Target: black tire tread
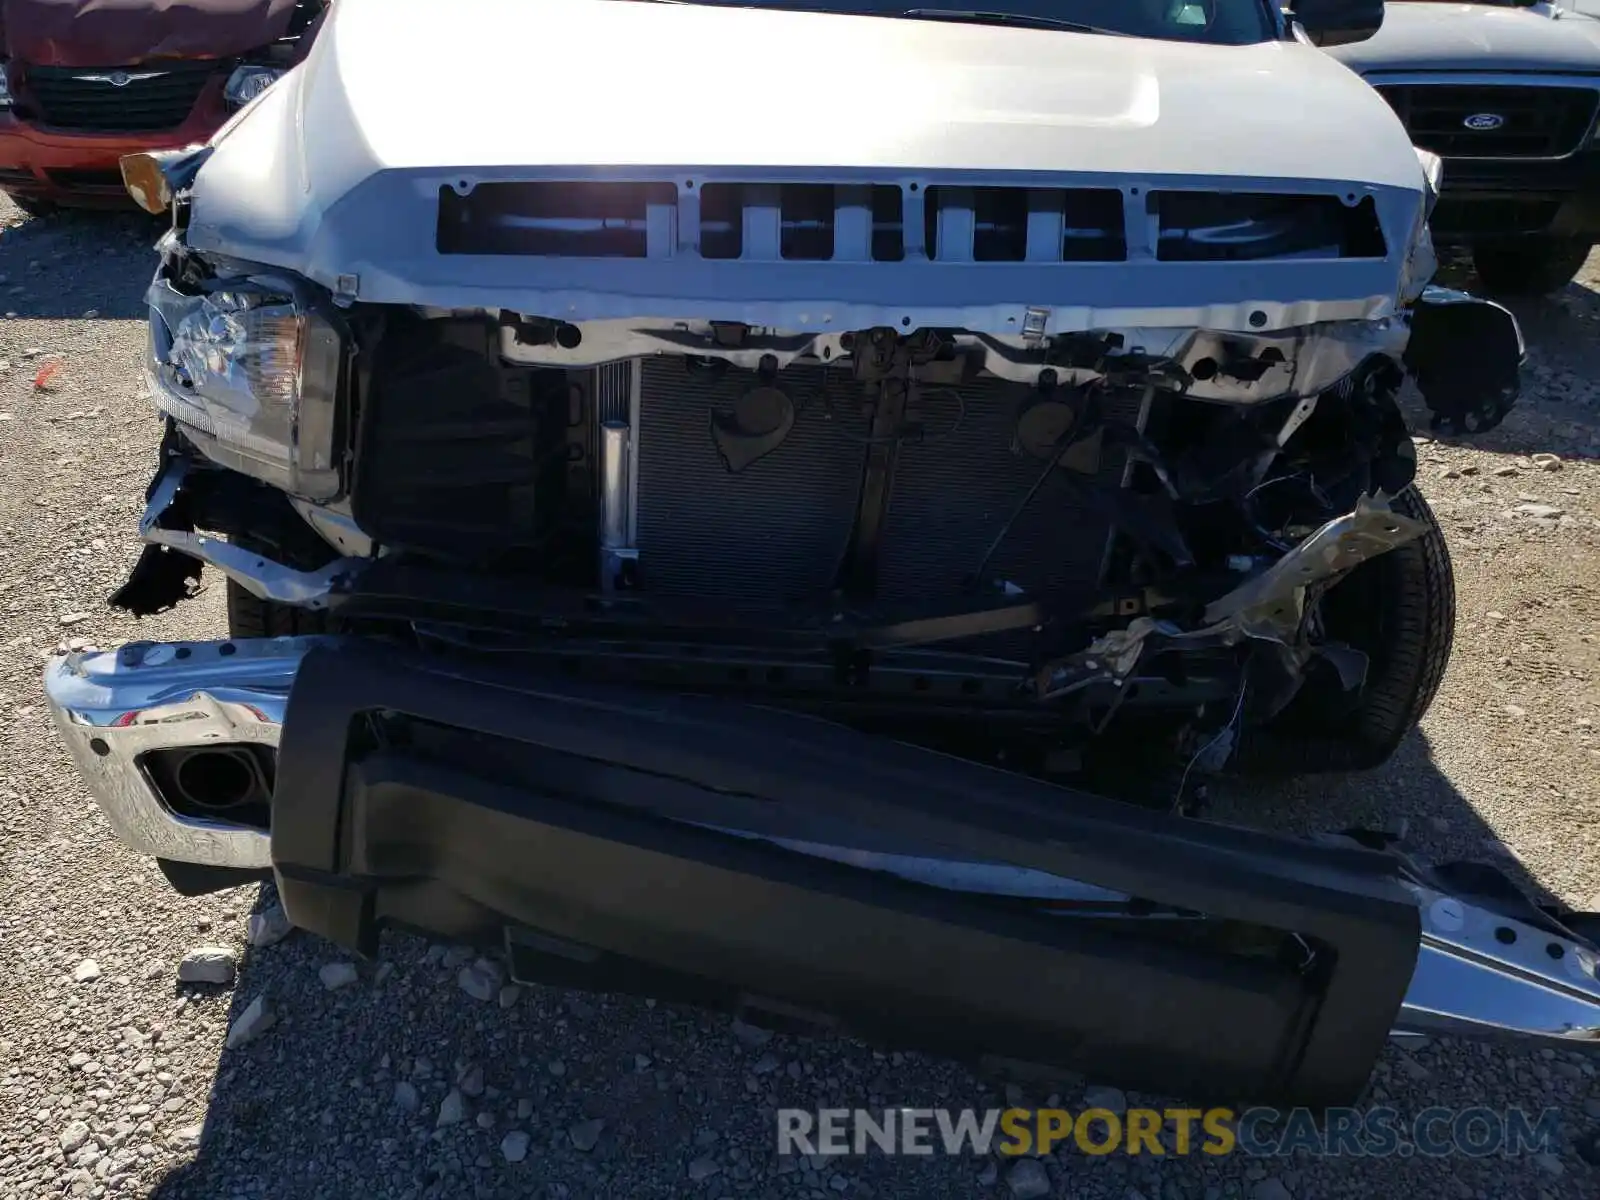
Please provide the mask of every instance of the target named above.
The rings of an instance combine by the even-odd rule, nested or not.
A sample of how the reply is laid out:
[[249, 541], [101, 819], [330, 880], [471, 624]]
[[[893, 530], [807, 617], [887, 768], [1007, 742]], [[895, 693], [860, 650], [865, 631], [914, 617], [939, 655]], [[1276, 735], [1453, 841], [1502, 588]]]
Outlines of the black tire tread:
[[[226, 605], [230, 637], [241, 639], [316, 635], [328, 630], [327, 612], [284, 605], [258, 598], [231, 578], [226, 581]], [[284, 554], [280, 549], [263, 540], [246, 535], [233, 538], [236, 543], [246, 548], [284, 560]], [[305, 563], [300, 565], [312, 570], [319, 564]]]
[[1479, 279], [1489, 293], [1509, 296], [1543, 296], [1559, 291], [1572, 281], [1586, 261], [1593, 246], [1584, 241], [1549, 238], [1526, 238], [1511, 243], [1478, 246], [1473, 249], [1474, 266]]
[[1390, 627], [1383, 647], [1386, 661], [1370, 680], [1354, 717], [1320, 732], [1282, 731], [1269, 725], [1245, 740], [1234, 766], [1245, 775], [1277, 777], [1374, 769], [1388, 760], [1428, 711], [1442, 683], [1453, 645], [1456, 605], [1454, 574], [1446, 540], [1433, 512], [1414, 485], [1393, 499], [1394, 510], [1430, 526], [1426, 534], [1357, 568], [1376, 572], [1376, 584], [1388, 594], [1387, 619]]

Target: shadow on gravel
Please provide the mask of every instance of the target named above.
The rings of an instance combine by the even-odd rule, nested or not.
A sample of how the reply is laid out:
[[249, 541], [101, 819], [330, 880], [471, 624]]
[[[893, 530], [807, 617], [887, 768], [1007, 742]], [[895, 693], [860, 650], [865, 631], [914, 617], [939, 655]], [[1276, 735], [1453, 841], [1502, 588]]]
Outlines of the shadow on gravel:
[[143, 295], [157, 264], [153, 248], [168, 223], [138, 212], [65, 210], [0, 230], [0, 313], [9, 319], [145, 319]]
[[[170, 1024], [235, 1022], [258, 997], [267, 997], [277, 1020], [260, 1038], [222, 1054], [195, 1160], [171, 1172], [151, 1194], [159, 1200], [211, 1200], [265, 1196], [278, 1200], [569, 1197], [873, 1196], [936, 1200], [977, 1195], [981, 1159], [868, 1157], [813, 1165], [776, 1156], [773, 1108], [1005, 1106], [1019, 1095], [956, 1064], [909, 1055], [884, 1057], [849, 1039], [771, 1036], [705, 1013], [622, 997], [527, 987], [475, 1001], [457, 983], [476, 951], [431, 947], [409, 935], [385, 934], [378, 962], [359, 964], [359, 979], [330, 991], [318, 970], [353, 959], [325, 941], [297, 933], [245, 959], [231, 1000], [196, 995]], [[1426, 738], [1418, 733], [1384, 769], [1366, 774], [1303, 780], [1288, 789], [1225, 787], [1207, 818], [1305, 832], [1406, 825], [1410, 850], [1426, 860], [1490, 857], [1532, 887], [1458, 790], [1435, 768]], [[1169, 1200], [1254, 1195], [1244, 1161], [1088, 1159], [1079, 1155], [1053, 1163], [1058, 1195], [1149, 1196]], [[1419, 1164], [1418, 1194], [1485, 1194], [1508, 1194], [1504, 1163], [1456, 1159]], [[1442, 1102], [1428, 1086], [1380, 1066], [1375, 1097], [1406, 1112]], [[1533, 1104], [1520, 1066], [1450, 1102]], [[1026, 1103], [1080, 1105], [1084, 1080], [1047, 1076], [1021, 1093]], [[1340, 1179], [1367, 1174], [1373, 1195], [1396, 1196], [1395, 1163], [1342, 1161]], [[1292, 1195], [1325, 1195], [1307, 1178]], [[256, 908], [272, 902], [268, 885]]]

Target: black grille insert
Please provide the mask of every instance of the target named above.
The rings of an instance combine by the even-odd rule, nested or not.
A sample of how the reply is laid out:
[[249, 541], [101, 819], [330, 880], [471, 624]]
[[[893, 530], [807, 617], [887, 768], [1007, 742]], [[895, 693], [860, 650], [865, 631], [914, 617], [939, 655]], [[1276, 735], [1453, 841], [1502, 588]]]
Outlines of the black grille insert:
[[220, 64], [216, 60], [156, 62], [126, 67], [84, 68], [27, 67], [25, 98], [43, 124], [60, 128], [121, 132], [170, 130], [187, 120], [205, 86]]
[[1557, 158], [1574, 152], [1594, 123], [1600, 92], [1593, 88], [1499, 85], [1408, 84], [1383, 86], [1377, 88], [1402, 120], [1416, 145], [1447, 158]]

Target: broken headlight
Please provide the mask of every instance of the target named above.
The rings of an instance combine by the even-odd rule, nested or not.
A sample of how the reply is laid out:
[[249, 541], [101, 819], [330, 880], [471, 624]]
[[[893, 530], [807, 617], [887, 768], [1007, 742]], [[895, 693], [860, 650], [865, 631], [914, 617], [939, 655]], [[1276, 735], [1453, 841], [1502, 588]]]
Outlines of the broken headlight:
[[271, 66], [246, 64], [237, 67], [231, 74], [224, 87], [224, 96], [229, 105], [236, 109], [241, 108], [269, 89], [284, 73], [283, 69]]
[[211, 459], [301, 497], [317, 500], [335, 499], [341, 487], [338, 433], [338, 396], [343, 363], [342, 340], [331, 319], [289, 293], [255, 281], [194, 295], [183, 294], [162, 279], [150, 288], [150, 352], [147, 366], [156, 405], [182, 425], [191, 440]]

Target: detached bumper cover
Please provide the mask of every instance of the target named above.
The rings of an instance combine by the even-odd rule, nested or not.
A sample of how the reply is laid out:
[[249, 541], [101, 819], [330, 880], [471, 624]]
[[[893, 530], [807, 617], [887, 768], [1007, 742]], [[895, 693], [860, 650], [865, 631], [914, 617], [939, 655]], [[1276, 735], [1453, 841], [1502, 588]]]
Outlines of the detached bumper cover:
[[[1172, 819], [786, 714], [495, 674], [331, 638], [145, 647], [58, 660], [46, 679], [57, 723], [118, 834], [140, 850], [228, 866], [271, 861], [293, 921], [364, 952], [385, 924], [416, 926], [454, 937], [507, 936], [522, 975], [843, 1023], [906, 1046], [1058, 1063], [1134, 1086], [1195, 1096], [1326, 1105], [1354, 1100], [1390, 1030], [1502, 1031], [1588, 1041], [1600, 1034], [1600, 994], [1591, 947], [1532, 910], [1520, 916], [1455, 898], [1390, 854]], [[151, 746], [276, 739], [282, 729], [272, 833], [198, 826], [167, 811], [138, 761]]]

